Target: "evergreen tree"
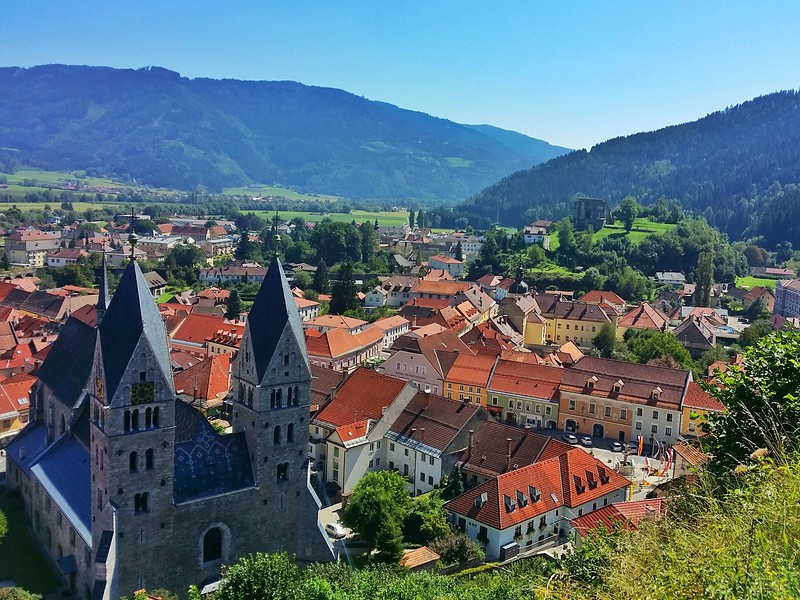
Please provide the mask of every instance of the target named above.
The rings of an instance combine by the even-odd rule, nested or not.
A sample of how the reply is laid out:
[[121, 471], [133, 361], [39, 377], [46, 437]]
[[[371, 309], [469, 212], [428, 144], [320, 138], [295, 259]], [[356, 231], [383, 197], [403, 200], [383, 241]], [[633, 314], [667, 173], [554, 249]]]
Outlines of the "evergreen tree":
[[317, 270], [314, 275], [312, 287], [320, 294], [325, 294], [329, 293], [330, 287], [329, 269], [324, 259], [321, 258], [317, 266]]
[[358, 290], [354, 279], [352, 262], [347, 261], [341, 265], [338, 274], [338, 278], [332, 287], [332, 296], [330, 304], [330, 313], [341, 315], [348, 311], [358, 309], [360, 305], [356, 294]]
[[699, 255], [695, 272], [695, 282], [696, 286], [694, 296], [694, 302], [696, 306], [706, 307], [710, 305], [711, 292], [713, 287], [714, 261], [713, 253], [709, 252], [704, 252]]
[[461, 261], [465, 260], [464, 259], [463, 250], [461, 240], [459, 240], [456, 246], [455, 251], [455, 259]]
[[413, 209], [409, 209], [409, 215], [408, 219], [409, 227], [413, 230], [415, 226], [415, 214]]
[[242, 305], [239, 290], [234, 288], [231, 292], [228, 303], [228, 307], [224, 317], [230, 320], [237, 320], [242, 310]]

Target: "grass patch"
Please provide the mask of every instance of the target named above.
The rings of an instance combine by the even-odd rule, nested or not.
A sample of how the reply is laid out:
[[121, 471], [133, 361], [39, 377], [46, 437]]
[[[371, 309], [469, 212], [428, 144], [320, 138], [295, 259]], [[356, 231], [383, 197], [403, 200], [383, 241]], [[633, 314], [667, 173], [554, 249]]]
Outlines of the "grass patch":
[[774, 292], [777, 279], [755, 277], [753, 276], [746, 276], [744, 277], [737, 277], [735, 283], [737, 287], [748, 289], [752, 289], [754, 287], [759, 286], [767, 288]]
[[473, 161], [467, 159], [456, 157], [446, 157], [445, 159], [451, 167], [458, 168], [467, 168], [472, 166]]
[[[392, 226], [401, 225], [408, 222], [408, 212], [375, 212], [354, 210], [349, 213], [317, 213], [298, 211], [279, 211], [279, 216], [284, 220], [290, 220], [294, 218], [299, 217], [311, 222], [317, 222], [327, 218], [337, 222], [350, 222], [354, 220], [357, 222], [373, 221], [374, 222], [376, 218], [381, 226]], [[248, 209], [247, 213], [252, 212], [266, 219], [270, 219], [274, 215], [274, 211], [263, 210], [249, 211]]]
[[255, 185], [249, 186], [224, 188], [222, 193], [226, 195], [239, 195], [255, 197], [265, 197], [269, 196], [285, 198], [295, 200], [335, 201], [341, 198], [331, 195], [326, 195], [304, 194], [285, 188], [277, 186]]
[[[634, 246], [651, 235], [656, 234], [664, 234], [672, 229], [677, 225], [666, 223], [657, 223], [644, 218], [637, 218], [634, 222], [633, 228], [630, 232], [626, 232], [624, 226], [620, 223], [609, 225], [598, 231], [593, 233], [593, 242], [597, 243], [608, 237], [627, 237]], [[559, 246], [558, 233], [554, 231], [550, 235], [550, 252], [555, 251]]]
[[59, 586], [59, 581], [51, 569], [50, 565], [40, 552], [28, 528], [27, 520], [19, 498], [10, 496], [5, 492], [0, 494], [0, 508], [4, 513], [8, 522], [8, 532], [0, 545], [0, 580], [13, 579], [18, 586], [36, 594], [47, 594], [55, 592]]

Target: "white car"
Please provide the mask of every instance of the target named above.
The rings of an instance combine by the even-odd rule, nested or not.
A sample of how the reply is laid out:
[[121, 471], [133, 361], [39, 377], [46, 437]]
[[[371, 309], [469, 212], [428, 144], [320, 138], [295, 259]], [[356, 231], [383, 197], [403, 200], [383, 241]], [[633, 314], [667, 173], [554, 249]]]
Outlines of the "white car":
[[326, 523], [324, 527], [327, 534], [331, 537], [335, 539], [341, 539], [346, 536], [346, 532], [344, 528], [338, 523]]
[[587, 447], [591, 447], [593, 445], [593, 441], [591, 437], [589, 436], [582, 436], [580, 440], [581, 444]]
[[614, 452], [622, 452], [624, 449], [623, 444], [619, 442], [612, 442], [611, 446], [611, 450]]

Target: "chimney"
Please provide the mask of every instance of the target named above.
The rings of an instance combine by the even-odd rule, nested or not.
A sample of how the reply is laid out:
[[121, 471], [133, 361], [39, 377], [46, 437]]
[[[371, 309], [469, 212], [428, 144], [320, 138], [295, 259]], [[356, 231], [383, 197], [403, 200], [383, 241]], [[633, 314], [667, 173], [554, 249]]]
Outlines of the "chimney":
[[524, 437], [527, 438], [530, 433], [532, 428], [530, 425], [526, 425], [524, 428], [525, 432]]
[[423, 403], [423, 410], [427, 410], [429, 408], [430, 398], [430, 393], [429, 389], [424, 390]]
[[474, 443], [474, 429], [469, 429], [468, 434], [469, 438], [466, 458], [467, 458], [468, 461], [470, 458]]
[[421, 428], [419, 429], [420, 435], [420, 441], [423, 442], [424, 442], [425, 432], [425, 428]]
[[506, 472], [510, 471], [511, 469], [511, 449], [512, 439], [507, 437], [506, 442], [506, 455], [507, 459]]

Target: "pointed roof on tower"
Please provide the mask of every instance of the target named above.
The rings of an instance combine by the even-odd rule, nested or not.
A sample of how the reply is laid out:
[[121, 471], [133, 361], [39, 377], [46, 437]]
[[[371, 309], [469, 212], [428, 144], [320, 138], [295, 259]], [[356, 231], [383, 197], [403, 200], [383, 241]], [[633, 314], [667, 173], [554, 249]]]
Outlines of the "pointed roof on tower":
[[172, 379], [166, 333], [160, 314], [137, 263], [132, 260], [126, 268], [99, 328], [102, 348], [103, 365], [106, 381], [107, 398], [112, 398], [132, 357], [140, 338], [145, 337], [153, 351], [157, 364], [168, 384], [172, 386]]
[[98, 294], [97, 311], [97, 319], [98, 323], [101, 321], [110, 303], [110, 294], [108, 284], [106, 254], [103, 252], [101, 275]]
[[250, 336], [258, 381], [263, 380], [276, 348], [288, 326], [287, 335], [292, 336], [301, 352], [305, 363], [308, 364], [303, 327], [287, 281], [279, 259], [275, 257], [272, 261], [253, 304], [248, 314], [245, 337]]

